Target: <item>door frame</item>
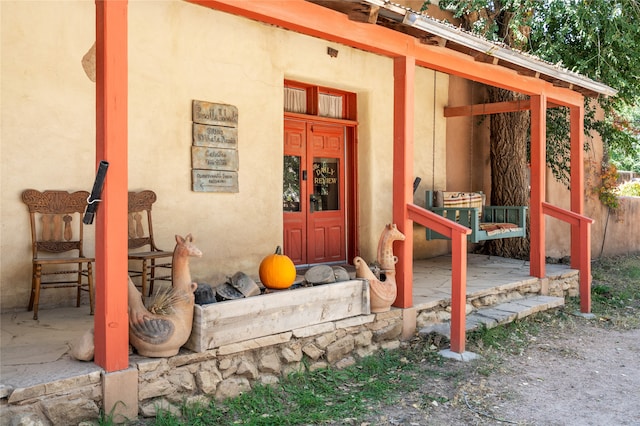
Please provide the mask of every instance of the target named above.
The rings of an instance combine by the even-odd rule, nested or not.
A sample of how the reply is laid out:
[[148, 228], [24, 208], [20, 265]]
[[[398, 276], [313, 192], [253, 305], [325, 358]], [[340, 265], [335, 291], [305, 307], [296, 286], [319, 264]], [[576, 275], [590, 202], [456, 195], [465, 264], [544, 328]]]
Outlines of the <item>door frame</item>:
[[358, 230], [359, 220], [359, 206], [357, 192], [358, 183], [357, 132], [357, 121], [353, 120], [331, 118], [299, 113], [285, 112], [283, 120], [289, 118], [304, 121], [310, 124], [334, 124], [343, 126], [345, 129], [345, 159], [344, 163], [345, 171], [345, 221], [346, 251], [347, 263], [351, 264], [354, 257], [360, 255]]

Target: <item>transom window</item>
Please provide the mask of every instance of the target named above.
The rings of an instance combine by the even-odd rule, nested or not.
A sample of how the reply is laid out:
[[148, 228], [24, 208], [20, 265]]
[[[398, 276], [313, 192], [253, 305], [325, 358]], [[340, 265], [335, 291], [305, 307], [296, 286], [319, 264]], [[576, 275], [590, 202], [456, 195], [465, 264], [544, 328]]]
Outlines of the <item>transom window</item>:
[[284, 111], [309, 115], [316, 115], [322, 117], [353, 120], [356, 116], [355, 93], [343, 91], [286, 80], [284, 84]]

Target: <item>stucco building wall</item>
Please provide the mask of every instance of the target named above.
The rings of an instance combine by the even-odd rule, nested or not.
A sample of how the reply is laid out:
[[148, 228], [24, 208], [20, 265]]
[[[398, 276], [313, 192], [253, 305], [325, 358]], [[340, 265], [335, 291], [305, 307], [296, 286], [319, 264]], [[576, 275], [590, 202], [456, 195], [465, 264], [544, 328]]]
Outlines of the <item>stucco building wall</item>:
[[[21, 191], [29, 188], [42, 189], [66, 188], [70, 190], [91, 190], [95, 172], [95, 84], [86, 77], [80, 61], [93, 44], [95, 37], [95, 5], [90, 2], [0, 2], [1, 27], [1, 69], [0, 200], [0, 291], [2, 308], [26, 308], [29, 298], [31, 278], [31, 250], [29, 221], [26, 207], [20, 200]], [[42, 300], [45, 307], [51, 295], [67, 294], [66, 300], [72, 301], [70, 288], [43, 292]], [[93, 255], [94, 228], [90, 226], [86, 228], [86, 255]]]
[[[256, 276], [260, 260], [282, 242], [283, 80], [289, 79], [355, 92], [358, 100], [359, 250], [364, 259], [373, 259], [382, 228], [392, 220], [393, 60], [180, 1], [129, 2], [129, 65], [128, 142], [129, 190], [153, 189], [159, 197], [154, 207], [154, 229], [159, 247], [169, 250], [175, 245], [174, 235], [192, 233], [205, 256], [190, 263], [195, 281], [218, 284], [238, 270]], [[25, 188], [46, 189], [90, 190], [95, 176], [95, 84], [87, 77], [80, 62], [95, 41], [95, 5], [91, 2], [33, 2], [1, 1], [2, 26], [1, 193], [0, 276], [1, 310], [25, 309], [29, 298], [31, 270], [28, 215], [19, 195]], [[191, 100], [230, 104], [238, 108], [239, 193], [204, 193], [191, 190]], [[446, 124], [441, 120], [443, 106], [447, 104], [449, 76], [424, 69], [416, 69], [416, 83], [415, 174], [431, 182], [431, 164], [444, 165], [445, 144], [433, 149], [432, 140], [446, 141]], [[71, 288], [42, 292], [41, 308], [71, 303]], [[94, 226], [86, 226], [86, 255], [95, 254]], [[338, 58], [327, 56], [327, 46], [339, 50]], [[440, 183], [447, 174], [443, 165], [435, 176]]]

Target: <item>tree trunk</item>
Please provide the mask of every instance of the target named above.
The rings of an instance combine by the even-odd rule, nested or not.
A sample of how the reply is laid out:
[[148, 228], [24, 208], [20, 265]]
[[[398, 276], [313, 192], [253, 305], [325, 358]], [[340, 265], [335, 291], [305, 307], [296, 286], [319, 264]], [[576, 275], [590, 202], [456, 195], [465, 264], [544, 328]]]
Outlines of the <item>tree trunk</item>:
[[[530, 125], [530, 116], [528, 112], [494, 114], [491, 116], [490, 129], [491, 195], [490, 205], [499, 206], [529, 206], [529, 192], [527, 152], [527, 142]], [[527, 218], [527, 238], [506, 238], [486, 241], [482, 250], [487, 254], [519, 259], [529, 259], [530, 255], [528, 231], [529, 223]], [[489, 102], [497, 102], [512, 101], [525, 98], [513, 92], [495, 87], [488, 87]]]

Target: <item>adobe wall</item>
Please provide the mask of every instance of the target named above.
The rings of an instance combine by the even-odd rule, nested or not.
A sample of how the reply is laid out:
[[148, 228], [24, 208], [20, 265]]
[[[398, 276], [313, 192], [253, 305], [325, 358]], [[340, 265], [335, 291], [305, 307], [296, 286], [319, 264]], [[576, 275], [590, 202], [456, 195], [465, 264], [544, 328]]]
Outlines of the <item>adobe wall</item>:
[[[359, 251], [366, 260], [374, 259], [380, 232], [392, 220], [393, 84], [393, 60], [181, 1], [129, 2], [128, 180], [130, 190], [153, 189], [159, 197], [154, 207], [154, 229], [159, 247], [171, 251], [175, 244], [174, 235], [192, 233], [204, 257], [191, 263], [193, 280], [216, 285], [238, 270], [256, 277], [260, 260], [282, 242], [283, 81], [289, 79], [355, 92], [358, 100], [358, 151]], [[41, 2], [4, 1], [0, 3], [2, 68], [0, 209], [2, 219], [0, 271], [1, 310], [24, 310], [30, 297], [31, 259], [27, 210], [20, 200], [20, 193], [26, 188], [45, 189], [91, 190], [95, 174], [95, 85], [86, 74], [81, 63], [95, 41], [95, 5], [91, 2]], [[239, 193], [205, 193], [192, 191], [191, 174], [192, 100], [229, 104], [238, 107]], [[446, 128], [441, 109], [447, 104], [449, 76], [420, 68], [416, 70], [415, 173], [429, 183], [433, 180], [431, 164], [439, 164], [435, 179], [442, 186], [446, 175], [444, 144], [433, 145], [433, 141], [445, 141]], [[39, 306], [45, 308], [72, 303], [72, 288], [43, 291]], [[87, 226], [85, 254], [94, 255], [94, 226]], [[339, 50], [336, 58], [327, 55], [327, 46]], [[439, 252], [427, 247], [423, 254]]]

